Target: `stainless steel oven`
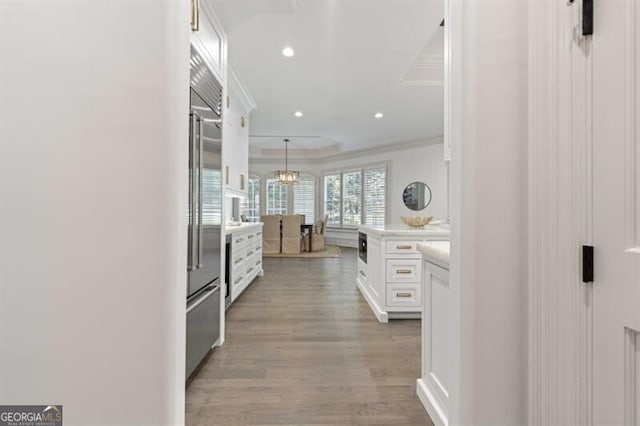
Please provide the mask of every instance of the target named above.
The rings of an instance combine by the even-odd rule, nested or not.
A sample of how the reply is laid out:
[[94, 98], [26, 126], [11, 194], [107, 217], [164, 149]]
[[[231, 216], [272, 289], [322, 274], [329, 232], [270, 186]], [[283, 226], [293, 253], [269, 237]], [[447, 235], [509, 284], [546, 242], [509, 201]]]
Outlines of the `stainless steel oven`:
[[366, 264], [367, 262], [367, 234], [360, 232], [359, 231], [358, 242], [358, 255], [361, 260]]
[[227, 234], [225, 242], [225, 280], [224, 284], [225, 290], [225, 309], [229, 307], [231, 302], [231, 287], [230, 282], [231, 278], [231, 270], [232, 240], [232, 236]]

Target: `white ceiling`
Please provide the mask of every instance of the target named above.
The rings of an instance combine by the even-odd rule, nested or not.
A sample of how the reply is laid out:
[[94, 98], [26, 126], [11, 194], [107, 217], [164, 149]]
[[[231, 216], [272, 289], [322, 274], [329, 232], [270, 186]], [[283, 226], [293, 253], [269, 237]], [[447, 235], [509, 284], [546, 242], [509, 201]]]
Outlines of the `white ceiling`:
[[[251, 114], [250, 142], [253, 155], [282, 156], [283, 138], [291, 138], [290, 151], [291, 156], [319, 156], [359, 150], [385, 145], [438, 137], [443, 134], [442, 37], [440, 25], [443, 15], [443, 0], [214, 0], [214, 6], [229, 36], [229, 60], [233, 69], [250, 91], [259, 107]], [[281, 52], [287, 44], [294, 48], [295, 56], [286, 59]], [[379, 111], [384, 113], [382, 120], [372, 117]], [[292, 115], [299, 110], [305, 114], [301, 119]]]

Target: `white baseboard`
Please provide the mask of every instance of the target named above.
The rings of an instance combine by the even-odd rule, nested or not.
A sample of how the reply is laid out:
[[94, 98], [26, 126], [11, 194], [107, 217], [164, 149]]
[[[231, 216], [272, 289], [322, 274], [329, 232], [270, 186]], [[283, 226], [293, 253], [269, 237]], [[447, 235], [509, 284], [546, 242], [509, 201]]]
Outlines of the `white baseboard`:
[[354, 240], [350, 238], [330, 237], [326, 237], [326, 241], [328, 245], [335, 245], [343, 247], [357, 248], [357, 240], [354, 241]]
[[389, 319], [421, 319], [422, 317], [422, 312], [388, 312]]
[[357, 248], [358, 244], [358, 233], [357, 229], [338, 229], [335, 228], [331, 229], [327, 229], [326, 234], [325, 233], [327, 244], [336, 245], [344, 247], [348, 247]]
[[356, 279], [356, 283], [358, 288], [364, 297], [379, 322], [383, 323], [387, 323], [389, 318], [388, 317], [388, 313], [380, 308], [378, 304], [375, 300], [371, 295], [367, 289], [367, 286], [360, 281], [360, 279]]
[[437, 426], [448, 426], [448, 418], [438, 402], [431, 393], [423, 379], [417, 379], [416, 392], [422, 404], [433, 422]]

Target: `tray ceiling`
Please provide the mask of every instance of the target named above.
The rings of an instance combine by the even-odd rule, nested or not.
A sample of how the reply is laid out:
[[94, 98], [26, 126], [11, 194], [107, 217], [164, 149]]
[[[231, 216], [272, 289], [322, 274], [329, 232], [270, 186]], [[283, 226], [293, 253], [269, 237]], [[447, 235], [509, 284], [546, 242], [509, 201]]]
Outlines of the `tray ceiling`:
[[[245, 83], [258, 105], [251, 116], [251, 133], [250, 142], [252, 155], [279, 155], [277, 141], [286, 137], [295, 140], [295, 151], [302, 156], [307, 152], [330, 155], [385, 145], [438, 137], [443, 134], [442, 33], [443, 2], [431, 0], [214, 0], [213, 4], [229, 36], [229, 60], [236, 73]], [[296, 54], [289, 59], [281, 54], [284, 46], [291, 46]], [[383, 112], [384, 118], [374, 118], [375, 112]], [[299, 118], [294, 116], [295, 111], [302, 111], [304, 115]]]

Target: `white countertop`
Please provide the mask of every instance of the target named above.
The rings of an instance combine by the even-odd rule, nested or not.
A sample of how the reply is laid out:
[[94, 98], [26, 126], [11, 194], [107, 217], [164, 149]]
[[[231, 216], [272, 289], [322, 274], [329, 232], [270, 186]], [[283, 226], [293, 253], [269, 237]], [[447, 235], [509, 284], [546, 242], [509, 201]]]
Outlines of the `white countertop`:
[[423, 254], [423, 258], [427, 261], [448, 270], [449, 269], [450, 253], [450, 241], [425, 241], [417, 244], [417, 249]]
[[450, 226], [442, 224], [444, 225], [426, 225], [422, 228], [413, 228], [406, 225], [386, 225], [381, 227], [363, 226], [365, 225], [359, 227], [359, 231], [371, 235], [382, 237], [394, 236], [403, 237], [435, 237], [439, 239], [448, 239], [450, 235]]
[[229, 235], [234, 233], [247, 231], [253, 229], [261, 228], [264, 224], [261, 222], [242, 222], [241, 224], [235, 225], [226, 224], [225, 229], [225, 234]]

